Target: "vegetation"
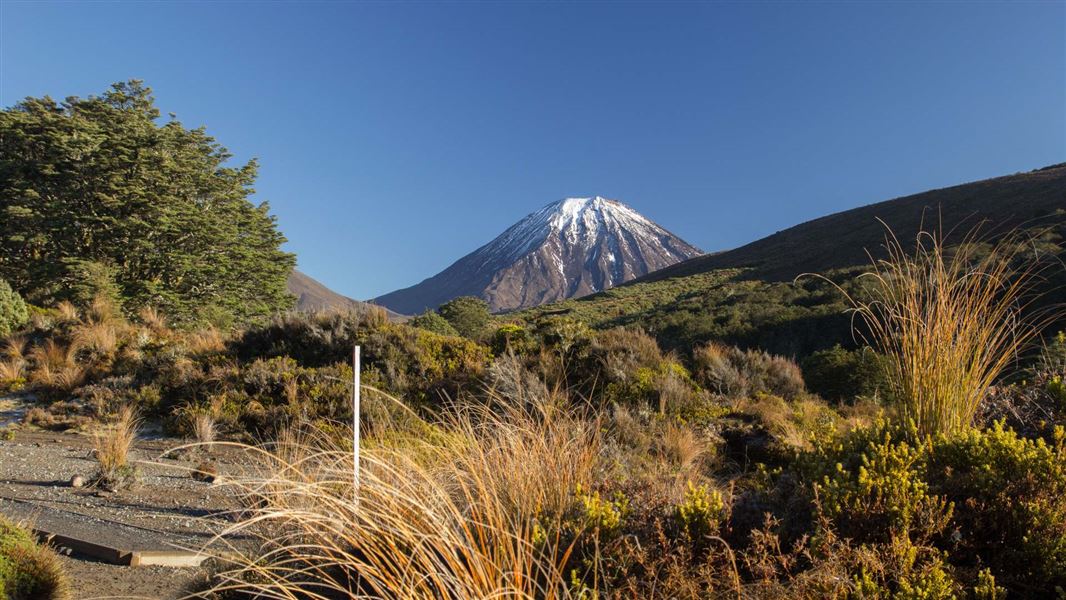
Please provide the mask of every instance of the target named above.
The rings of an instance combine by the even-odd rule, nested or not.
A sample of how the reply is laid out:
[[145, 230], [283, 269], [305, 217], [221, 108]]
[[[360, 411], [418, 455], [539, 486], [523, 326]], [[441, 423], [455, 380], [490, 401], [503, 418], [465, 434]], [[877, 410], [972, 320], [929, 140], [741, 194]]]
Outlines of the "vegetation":
[[0, 596], [6, 600], [63, 600], [70, 597], [70, 587], [54, 552], [36, 543], [31, 533], [0, 515]]
[[1027, 253], [1019, 259], [1017, 240], [1009, 237], [986, 250], [977, 238], [970, 237], [948, 251], [940, 235], [921, 233], [912, 254], [894, 237], [887, 244], [888, 258], [874, 262], [872, 299], [852, 301], [870, 332], [871, 342], [887, 357], [888, 373], [895, 395], [900, 399], [901, 418], [915, 423], [921, 433], [959, 432], [971, 425], [981, 402], [1009, 364], [1028, 346], [1041, 330], [1021, 313], [1031, 302], [1033, 279], [1042, 264], [1041, 252]]
[[6, 336], [14, 330], [22, 326], [28, 319], [29, 314], [26, 304], [18, 293], [11, 289], [7, 282], [0, 278], [0, 336]]
[[66, 299], [80, 305], [102, 295], [131, 313], [148, 304], [164, 310], [176, 323], [212, 323], [223, 325], [272, 314], [292, 305], [285, 282], [294, 265], [294, 256], [279, 250], [284, 241], [266, 204], [254, 205], [249, 201], [258, 168], [255, 161], [236, 167], [224, 166], [231, 155], [201, 128], [189, 129], [173, 118], [161, 125], [150, 89], [138, 81], [115, 84], [101, 96], [71, 97], [60, 103], [48, 97], [28, 99], [0, 113], [0, 208], [5, 220], [0, 236], [0, 276], [33, 304], [49, 304]]
[[99, 429], [94, 433], [93, 445], [97, 462], [99, 466], [93, 481], [104, 487], [114, 489], [125, 485], [135, 479], [136, 471], [129, 458], [130, 451], [137, 437], [139, 421], [133, 408], [127, 405], [120, 410], [115, 423], [106, 429]]
[[490, 317], [487, 303], [479, 298], [468, 296], [462, 296], [449, 301], [441, 305], [438, 310], [438, 314], [463, 336], [471, 338], [476, 337], [481, 333], [488, 322]]

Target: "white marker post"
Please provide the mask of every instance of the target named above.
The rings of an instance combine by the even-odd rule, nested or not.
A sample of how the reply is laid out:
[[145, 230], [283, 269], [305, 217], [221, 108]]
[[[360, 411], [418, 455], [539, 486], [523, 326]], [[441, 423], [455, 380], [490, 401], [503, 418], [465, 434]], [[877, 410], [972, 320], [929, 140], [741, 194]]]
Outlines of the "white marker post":
[[356, 345], [353, 352], [353, 495], [356, 505], [358, 505], [358, 491], [360, 480], [360, 397], [361, 393], [360, 374], [361, 367], [360, 346]]

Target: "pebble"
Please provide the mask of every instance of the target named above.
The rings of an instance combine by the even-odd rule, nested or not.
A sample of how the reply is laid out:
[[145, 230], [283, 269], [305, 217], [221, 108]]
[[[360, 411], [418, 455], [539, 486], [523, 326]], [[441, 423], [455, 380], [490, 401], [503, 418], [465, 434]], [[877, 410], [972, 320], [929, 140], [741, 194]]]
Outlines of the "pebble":
[[76, 475], [71, 478], [70, 483], [70, 487], [77, 488], [85, 487], [84, 486], [86, 482], [84, 477], [80, 475]]

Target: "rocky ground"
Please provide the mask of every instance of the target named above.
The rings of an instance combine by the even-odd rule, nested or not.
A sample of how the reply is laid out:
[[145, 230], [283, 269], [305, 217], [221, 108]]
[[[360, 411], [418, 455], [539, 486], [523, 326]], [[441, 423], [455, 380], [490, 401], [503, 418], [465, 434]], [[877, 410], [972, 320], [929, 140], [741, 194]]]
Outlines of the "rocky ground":
[[[230, 487], [196, 480], [190, 475], [194, 467], [206, 459], [214, 464], [223, 475], [240, 467], [240, 452], [216, 450], [209, 456], [202, 452], [167, 456], [167, 451], [184, 443], [180, 440], [162, 438], [139, 440], [131, 453], [139, 472], [137, 483], [125, 490], [110, 492], [90, 486], [73, 488], [70, 483], [74, 476], [90, 477], [96, 467], [90, 435], [50, 432], [0, 423], [0, 507], [13, 505], [22, 516], [28, 511], [46, 512], [50, 519], [69, 517], [72, 523], [99, 523], [99, 531], [94, 531], [94, 542], [106, 544], [109, 532], [119, 528], [143, 533], [145, 543], [174, 547], [200, 549], [231, 522], [237, 504]], [[185, 568], [117, 566], [76, 556], [63, 557], [77, 598], [178, 598], [206, 580], [209, 567]], [[0, 419], [18, 415], [19, 408], [0, 399]]]

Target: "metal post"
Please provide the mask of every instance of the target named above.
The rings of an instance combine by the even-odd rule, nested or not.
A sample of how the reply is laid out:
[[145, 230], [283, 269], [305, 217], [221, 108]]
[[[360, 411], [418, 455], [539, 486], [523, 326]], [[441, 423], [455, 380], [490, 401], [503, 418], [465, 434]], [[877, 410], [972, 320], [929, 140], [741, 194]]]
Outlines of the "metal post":
[[360, 479], [360, 400], [361, 392], [360, 375], [361, 367], [360, 346], [355, 345], [353, 355], [353, 474], [353, 496], [358, 503], [358, 491]]

